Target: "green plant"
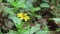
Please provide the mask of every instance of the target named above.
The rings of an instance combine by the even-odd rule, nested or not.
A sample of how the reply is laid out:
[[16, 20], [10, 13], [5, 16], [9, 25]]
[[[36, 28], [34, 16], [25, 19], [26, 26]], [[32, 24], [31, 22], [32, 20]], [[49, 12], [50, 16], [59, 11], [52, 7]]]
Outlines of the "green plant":
[[[10, 20], [14, 23], [14, 26], [16, 27], [17, 30], [14, 31], [14, 30], [11, 30], [9, 29], [9, 32], [5, 34], [32, 34], [35, 33], [35, 34], [48, 34], [49, 31], [49, 28], [48, 28], [49, 26], [47, 25], [47, 23], [44, 22], [43, 23], [41, 22], [41, 19], [44, 19], [43, 16], [45, 17], [44, 15], [45, 15], [45, 12], [43, 12], [44, 10], [43, 8], [46, 8], [46, 11], [49, 12], [55, 15], [56, 17], [60, 16], [60, 14], [57, 14], [58, 12], [56, 12], [56, 11], [58, 11], [57, 9], [60, 9], [60, 4], [55, 5], [56, 0], [51, 0], [51, 2], [49, 2], [50, 0], [42, 0], [42, 3], [40, 3], [41, 0], [6, 0], [6, 3], [2, 3], [3, 0], [0, 0], [0, 3], [2, 3], [2, 5], [0, 5], [0, 13], [4, 13], [2, 14], [2, 19], [0, 20], [1, 21], [3, 20], [4, 23], [4, 18], [6, 18]], [[46, 15], [46, 17], [48, 17], [46, 20], [48, 19], [48, 20], [53, 20], [57, 22], [60, 22], [60, 18], [50, 18], [50, 16], [47, 16], [51, 14]], [[50, 10], [48, 11], [48, 9], [51, 9], [51, 5], [50, 4], [52, 4], [53, 6], [52, 8], [55, 8], [53, 11], [50, 12]], [[36, 3], [36, 2], [40, 4], [35, 7], [34, 7]], [[43, 28], [41, 29], [41, 26], [43, 24]], [[43, 12], [43, 13], [42, 13], [43, 15], [40, 14], [40, 12]], [[35, 23], [33, 24], [33, 27], [31, 23]], [[0, 32], [0, 34], [2, 34], [2, 32]], [[60, 29], [56, 30], [59, 31]], [[55, 11], [54, 13], [53, 11]], [[39, 14], [37, 14], [38, 12]], [[42, 24], [39, 23], [42, 23]], [[39, 2], [38, 1], [39, 1]], [[42, 9], [43, 9], [43, 10]], [[55, 11], [56, 10], [56, 11]]]

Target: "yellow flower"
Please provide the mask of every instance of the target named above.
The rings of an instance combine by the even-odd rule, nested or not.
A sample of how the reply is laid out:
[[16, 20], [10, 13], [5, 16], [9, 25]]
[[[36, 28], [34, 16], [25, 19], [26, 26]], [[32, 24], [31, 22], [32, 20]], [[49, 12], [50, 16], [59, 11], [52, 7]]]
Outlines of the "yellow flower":
[[17, 16], [18, 18], [19, 16], [22, 21], [24, 19], [26, 22], [29, 18], [30, 20], [29, 15], [28, 17], [26, 13], [18, 13]]

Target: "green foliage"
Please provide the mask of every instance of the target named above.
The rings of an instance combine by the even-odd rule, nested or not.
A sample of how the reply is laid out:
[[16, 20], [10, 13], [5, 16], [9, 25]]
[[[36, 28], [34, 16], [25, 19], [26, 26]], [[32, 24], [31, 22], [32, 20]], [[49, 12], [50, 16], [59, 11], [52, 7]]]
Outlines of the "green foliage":
[[0, 0], [1, 3], [3, 1], [1, 0]]
[[1, 30], [0, 29], [0, 34], [2, 34]]
[[15, 31], [10, 30], [8, 33], [5, 34], [19, 34]]
[[30, 9], [33, 8], [32, 2], [30, 0], [26, 1], [26, 2], [25, 6], [26, 4], [26, 9]]
[[34, 13], [42, 8], [38, 7], [35, 7], [37, 8], [33, 8], [32, 7], [31, 12]]
[[30, 34], [34, 34], [32, 33], [36, 32], [40, 30], [40, 24], [36, 24], [36, 26], [31, 28], [30, 30]]
[[13, 3], [15, 1], [13, 0], [6, 0], [10, 3]]
[[21, 8], [25, 8], [25, 2], [24, 4], [25, 0], [21, 1], [23, 0], [15, 0], [17, 1], [11, 0], [7, 0], [11, 5], [15, 7], [15, 11], [16, 10], [21, 7]]
[[47, 0], [42, 0], [42, 1], [46, 2], [50, 2]]
[[60, 28], [59, 28], [55, 31], [60, 32]]
[[29, 31], [24, 32], [25, 34], [29, 33], [27, 34], [32, 34], [40, 30], [40, 24], [35, 24], [37, 25], [30, 27], [32, 28], [27, 30]]
[[[21, 1], [23, 0], [15, 0], [17, 1], [11, 0], [7, 0], [13, 7], [14, 5], [14, 8], [10, 8], [6, 7], [5, 9], [5, 13], [9, 14], [9, 17], [8, 18], [12, 20], [13, 20], [13, 21], [15, 25], [18, 29], [19, 34], [23, 33], [21, 34], [23, 34], [24, 30], [25, 32], [27, 28], [28, 28], [30, 27], [26, 27], [25, 29], [22, 28], [24, 24], [24, 22], [21, 22], [23, 21], [16, 17], [15, 11], [16, 13], [18, 9], [21, 8], [26, 10], [27, 8], [27, 10], [32, 12], [33, 13], [34, 13], [39, 10], [40, 10], [40, 7], [33, 8], [32, 2], [29, 0], [25, 1], [27, 0]], [[37, 28], [38, 29], [37, 25], [36, 27], [32, 27], [31, 29], [31, 33], [34, 33], [36, 31], [38, 30], [33, 31], [34, 28]], [[28, 4], [29, 4], [29, 5], [28, 6]], [[21, 12], [21, 11], [20, 10], [20, 12]], [[33, 14], [32, 13], [32, 15], [33, 15]], [[38, 16], [37, 15], [37, 17], [38, 17]]]
[[[43, 30], [40, 28], [41, 27], [41, 24], [36, 24], [34, 26], [30, 26], [30, 23], [34, 23], [33, 21], [35, 21], [36, 23], [38, 23], [38, 21], [40, 21], [41, 18], [41, 15], [40, 14], [38, 15], [37, 12], [40, 12], [41, 8], [49, 8], [50, 9], [49, 0], [42, 0], [44, 2], [40, 3], [40, 0], [7, 0], [7, 3], [8, 5], [6, 6], [6, 5], [0, 6], [0, 13], [3, 12], [3, 15], [6, 16], [6, 14], [8, 19], [12, 20], [13, 23], [13, 22], [17, 29], [17, 31], [10, 30], [7, 34], [33, 34], [34, 32], [35, 34], [48, 34], [48, 31], [49, 31], [48, 26], [46, 22], [43, 26], [44, 26]], [[17, 17], [17, 14], [22, 12], [22, 13], [27, 13], [28, 16], [30, 16], [30, 20], [29, 21], [24, 21], [24, 20], [20, 19], [20, 17]], [[49, 20], [55, 20], [57, 22], [57, 21], [60, 22], [60, 18], [49, 18]], [[37, 1], [39, 1], [40, 4], [39, 4], [39, 6], [36, 7], [33, 6], [34, 5], [34, 1], [35, 3], [37, 2], [38, 3]], [[55, 8], [57, 8], [60, 9], [60, 4], [57, 4]], [[55, 3], [56, 0], [52, 0], [51, 4]], [[54, 14], [58, 13], [56, 11], [55, 12]], [[2, 34], [2, 32], [0, 31], [0, 34]], [[2, 3], [2, 0], [0, 0], [1, 3]], [[57, 30], [57, 31], [60, 31], [60, 29]], [[60, 15], [60, 14], [57, 14], [57, 15]], [[35, 20], [35, 18], [37, 19]], [[5, 9], [3, 10], [3, 9]], [[55, 9], [55, 10], [57, 10]], [[21, 10], [23, 10], [21, 11]], [[4, 7], [3, 7], [4, 6]], [[47, 10], [47, 9], [46, 10]], [[20, 16], [20, 15], [19, 15]], [[23, 15], [24, 16], [24, 15]], [[4, 19], [3, 19], [4, 20]]]
[[49, 31], [49, 29], [47, 25], [47, 23], [45, 23], [44, 27], [44, 31]]
[[52, 0], [51, 4], [52, 3], [55, 3], [56, 1], [57, 0]]
[[60, 18], [51, 18], [48, 20], [53, 20], [57, 22], [60, 22]]
[[[23, 24], [22, 21], [18, 18], [16, 16], [10, 15], [8, 18], [12, 19], [14, 23], [17, 28], [21, 28], [23, 26], [20, 26]], [[22, 23], [22, 24], [21, 24], [21, 23]]]
[[48, 31], [39, 31], [37, 32], [35, 33], [37, 34], [48, 34]]
[[40, 7], [34, 8], [33, 7], [32, 2], [29, 0], [25, 1], [25, 0], [24, 1], [20, 0], [15, 0], [17, 1], [12, 0], [14, 1], [8, 0], [7, 1], [15, 7], [15, 11], [16, 10], [20, 8], [23, 8], [29, 11], [32, 10], [30, 11], [34, 13], [36, 11], [40, 10]]
[[45, 7], [49, 8], [49, 7], [48, 3], [44, 3], [40, 4], [41, 7]]
[[4, 11], [5, 14], [16, 15], [14, 13], [14, 9], [12, 8], [5, 7], [5, 13]]
[[60, 4], [57, 4], [57, 8], [60, 9]]

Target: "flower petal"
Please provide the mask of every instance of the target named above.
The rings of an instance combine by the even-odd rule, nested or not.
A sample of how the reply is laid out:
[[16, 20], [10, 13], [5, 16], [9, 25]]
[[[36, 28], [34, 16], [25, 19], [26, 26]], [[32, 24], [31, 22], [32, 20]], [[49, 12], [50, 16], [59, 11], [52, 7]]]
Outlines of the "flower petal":
[[27, 21], [29, 18], [30, 20], [29, 15], [28, 17], [26, 13], [21, 13], [17, 14], [17, 17], [20, 17], [21, 20], [25, 19], [23, 20]]
[[27, 19], [23, 19], [26, 21], [27, 21]]

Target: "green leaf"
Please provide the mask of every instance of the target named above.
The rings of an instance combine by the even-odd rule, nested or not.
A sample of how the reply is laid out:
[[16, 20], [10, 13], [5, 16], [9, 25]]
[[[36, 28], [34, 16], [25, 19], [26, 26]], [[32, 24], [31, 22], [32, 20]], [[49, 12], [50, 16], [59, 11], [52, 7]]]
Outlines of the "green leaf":
[[47, 7], [48, 9], [49, 5], [47, 3], [43, 3], [39, 5], [42, 7]]
[[35, 13], [35, 9], [33, 7], [31, 10], [32, 13]]
[[47, 23], [45, 23], [44, 27], [44, 31], [49, 31], [49, 29]]
[[33, 33], [38, 31], [39, 29], [40, 31], [40, 24], [36, 24], [35, 28], [34, 25], [30, 30], [30, 34], [34, 34]]
[[5, 34], [18, 34], [17, 31], [13, 31], [11, 30], [7, 33]]
[[11, 8], [5, 7], [5, 9], [4, 13], [7, 14], [14, 15], [14, 11], [13, 8]]
[[57, 0], [52, 0], [51, 3], [55, 3], [56, 1]]
[[2, 34], [1, 30], [0, 29], [0, 34]]
[[35, 33], [37, 34], [48, 34], [48, 31], [39, 31], [37, 32]]
[[0, 0], [1, 3], [3, 1], [1, 0]]
[[25, 8], [26, 7], [25, 4], [25, 0], [17, 0], [19, 1], [16, 0], [16, 5], [17, 3], [16, 7], [19, 8]]
[[49, 20], [53, 20], [59, 22], [60, 22], [60, 18], [49, 18]]
[[60, 8], [60, 4], [57, 4], [57, 8], [59, 11]]
[[19, 30], [18, 31], [19, 34], [29, 34], [30, 30], [30, 26], [29, 25], [25, 28], [23, 28]]
[[41, 1], [48, 2], [49, 2], [49, 0], [43, 0]]
[[29, 34], [29, 30], [18, 30], [18, 33], [21, 34]]
[[60, 18], [60, 13], [58, 15]]
[[36, 24], [36, 25], [31, 27], [31, 30], [30, 28], [25, 32], [23, 33], [26, 34], [34, 34], [32, 33], [36, 32], [40, 30], [40, 24]]
[[31, 11], [33, 13], [34, 13], [41, 9], [40, 7], [33, 8], [32, 6]]
[[22, 27], [21, 24], [22, 26], [21, 22], [22, 24], [22, 20], [21, 20], [15, 16], [11, 15], [8, 17], [8, 18], [12, 20], [13, 20], [13, 21], [15, 25], [18, 29]]
[[[24, 33], [22, 34], [30, 34], [30, 25], [28, 25], [26, 30], [25, 28], [23, 31]], [[24, 30], [25, 30], [25, 31], [24, 32]]]
[[38, 19], [42, 18], [41, 17], [40, 15], [34, 14], [34, 16]]
[[9, 2], [12, 6], [16, 7], [16, 4], [14, 0], [7, 0], [7, 2]]
[[27, 30], [27, 31], [22, 34], [30, 34], [30, 30]]
[[60, 28], [59, 28], [55, 31], [59, 32], [60, 30]]
[[7, 2], [13, 3], [15, 1], [13, 0], [7, 0]]
[[42, 8], [39, 7], [35, 8], [35, 11], [37, 11], [41, 9]]
[[27, 0], [29, 1], [26, 1], [26, 9], [30, 9], [34, 7], [33, 6], [31, 0]]
[[26, 8], [25, 4], [23, 3], [19, 4], [18, 3], [17, 8]]

